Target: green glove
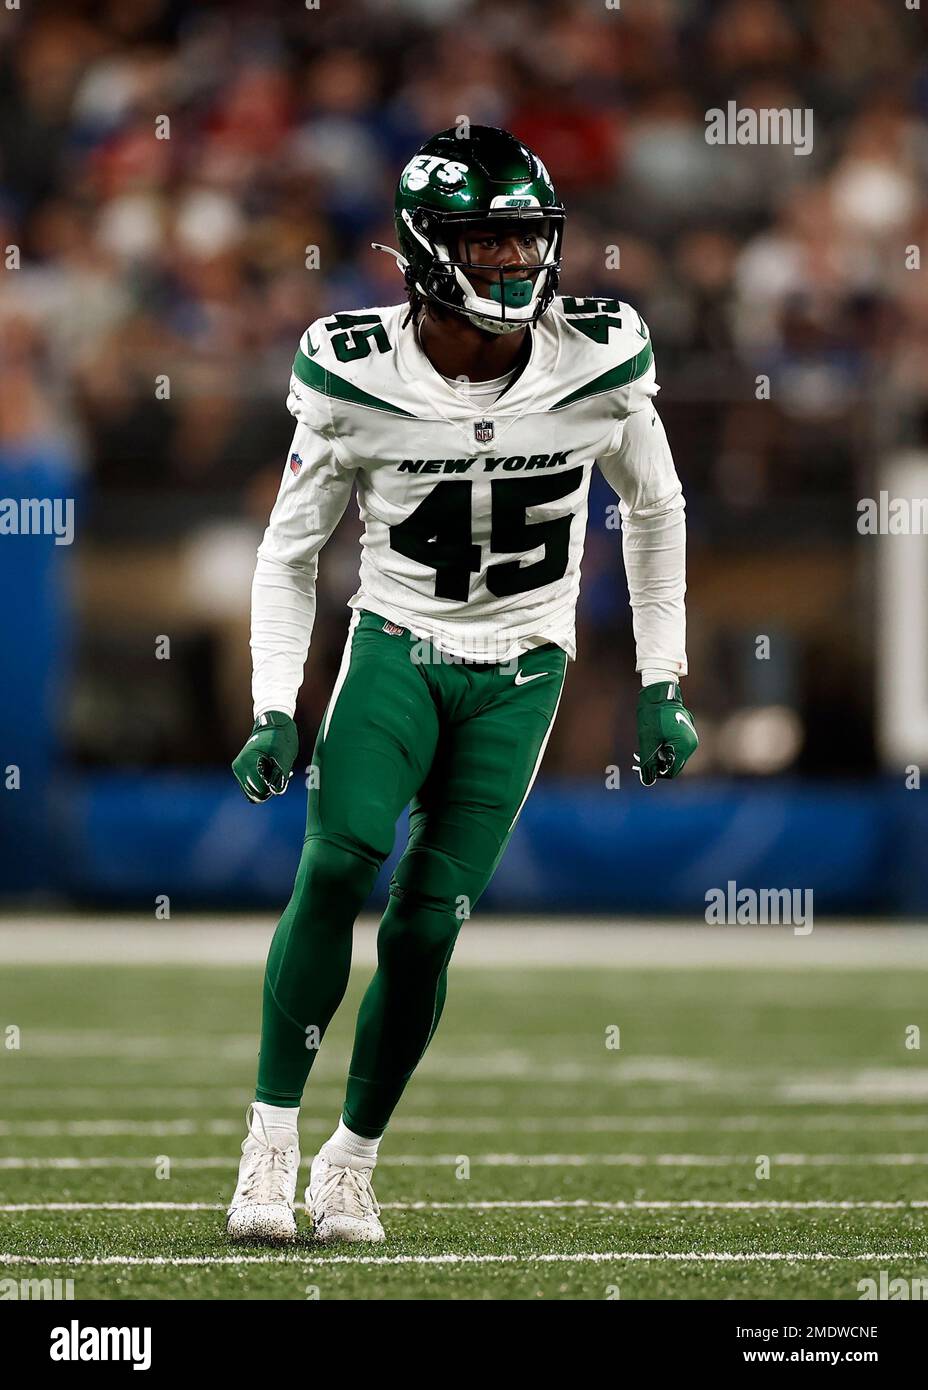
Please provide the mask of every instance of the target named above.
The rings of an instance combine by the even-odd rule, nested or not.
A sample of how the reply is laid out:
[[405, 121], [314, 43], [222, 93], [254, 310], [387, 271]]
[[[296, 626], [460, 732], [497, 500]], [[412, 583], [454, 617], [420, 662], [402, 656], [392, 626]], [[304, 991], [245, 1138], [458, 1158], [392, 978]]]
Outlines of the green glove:
[[652, 786], [658, 777], [671, 778], [676, 777], [697, 748], [699, 742], [692, 716], [682, 702], [679, 685], [675, 682], [661, 681], [644, 687], [640, 692], [637, 705], [637, 725], [639, 750], [635, 755], [634, 769], [638, 772], [643, 785]]
[[254, 724], [252, 734], [232, 765], [233, 772], [247, 798], [256, 803], [265, 801], [272, 795], [282, 794], [286, 790], [299, 748], [299, 740], [295, 723], [289, 715], [276, 711], [269, 711], [258, 716]]

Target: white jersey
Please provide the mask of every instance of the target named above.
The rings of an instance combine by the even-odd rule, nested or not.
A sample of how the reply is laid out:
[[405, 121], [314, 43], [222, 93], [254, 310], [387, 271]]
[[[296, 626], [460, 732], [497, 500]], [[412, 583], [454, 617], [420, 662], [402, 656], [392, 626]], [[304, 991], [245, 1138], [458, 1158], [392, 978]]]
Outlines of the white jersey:
[[313, 626], [317, 557], [355, 490], [364, 527], [358, 588], [349, 606], [373, 611], [460, 658], [503, 662], [540, 643], [553, 642], [575, 656], [575, 620], [591, 471], [597, 463], [618, 495], [640, 672], [657, 680], [685, 674], [683, 497], [663, 428], [652, 403], [658, 390], [648, 329], [634, 309], [613, 299], [558, 299], [531, 331], [530, 359], [491, 405], [469, 395], [466, 382], [450, 383], [435, 370], [423, 352], [405, 304], [332, 316], [315, 322], [302, 337], [291, 377], [288, 407], [298, 421], [276, 504], [258, 554], [252, 609], [255, 714], [272, 708], [293, 714]]

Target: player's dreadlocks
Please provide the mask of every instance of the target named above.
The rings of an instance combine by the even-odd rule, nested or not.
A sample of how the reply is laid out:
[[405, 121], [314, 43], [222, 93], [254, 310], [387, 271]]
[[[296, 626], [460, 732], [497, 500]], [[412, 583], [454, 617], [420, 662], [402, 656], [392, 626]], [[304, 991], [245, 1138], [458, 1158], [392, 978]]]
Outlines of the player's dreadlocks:
[[413, 283], [407, 278], [406, 291], [409, 307], [408, 312], [401, 326], [404, 328], [411, 322], [415, 328], [418, 324], [420, 316], [424, 311], [430, 316], [437, 319], [444, 319], [451, 316], [452, 311], [447, 311], [441, 306], [427, 301]]
[[419, 291], [407, 279], [406, 292], [409, 308], [401, 327], [405, 328], [411, 322], [415, 328], [418, 324], [418, 320], [424, 306], [424, 301]]

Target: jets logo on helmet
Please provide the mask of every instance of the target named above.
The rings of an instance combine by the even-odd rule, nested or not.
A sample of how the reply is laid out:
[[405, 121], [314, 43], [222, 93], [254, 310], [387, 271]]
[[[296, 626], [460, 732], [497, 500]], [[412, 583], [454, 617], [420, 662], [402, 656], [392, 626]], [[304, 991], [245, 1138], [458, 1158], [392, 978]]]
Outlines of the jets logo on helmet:
[[441, 185], [458, 185], [463, 181], [468, 171], [467, 166], [457, 161], [421, 154], [414, 157], [409, 163], [401, 176], [401, 183], [408, 192], [416, 192], [427, 187], [433, 176]]
[[[373, 244], [396, 257], [410, 290], [422, 300], [459, 313], [486, 332], [509, 333], [538, 321], [557, 293], [565, 215], [545, 166], [535, 153], [510, 133], [493, 127], [472, 126], [468, 138], [459, 138], [453, 127], [433, 137], [413, 156], [400, 176], [395, 203], [395, 223], [401, 251]], [[483, 263], [471, 254], [469, 237], [509, 234], [514, 230], [535, 237], [535, 262]]]

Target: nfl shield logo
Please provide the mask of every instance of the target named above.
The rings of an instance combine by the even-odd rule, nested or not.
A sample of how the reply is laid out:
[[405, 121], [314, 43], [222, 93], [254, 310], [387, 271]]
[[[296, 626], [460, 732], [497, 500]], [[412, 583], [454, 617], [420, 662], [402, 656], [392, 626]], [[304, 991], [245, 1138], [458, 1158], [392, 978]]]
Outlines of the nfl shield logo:
[[475, 422], [474, 427], [474, 436], [477, 443], [487, 443], [493, 440], [494, 436], [494, 422], [486, 419]]
[[291, 470], [294, 474], [298, 473], [302, 465], [302, 459], [298, 452], [291, 453], [289, 464]]

